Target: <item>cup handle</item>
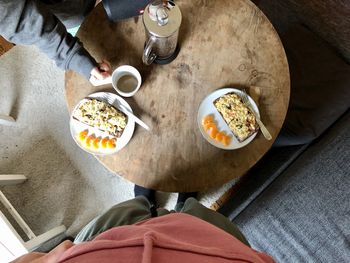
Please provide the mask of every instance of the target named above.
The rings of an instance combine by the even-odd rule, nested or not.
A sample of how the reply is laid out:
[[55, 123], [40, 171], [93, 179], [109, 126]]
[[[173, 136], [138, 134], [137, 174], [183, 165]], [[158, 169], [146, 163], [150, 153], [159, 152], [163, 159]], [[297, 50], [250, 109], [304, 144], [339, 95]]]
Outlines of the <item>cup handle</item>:
[[150, 37], [146, 45], [144, 50], [142, 59], [144, 64], [149, 65], [156, 59], [157, 55], [152, 51], [153, 45], [154, 44], [156, 40], [154, 36]]
[[91, 82], [93, 86], [100, 86], [108, 84], [112, 84], [112, 78], [111, 76], [103, 80], [91, 79], [90, 78], [90, 82]]

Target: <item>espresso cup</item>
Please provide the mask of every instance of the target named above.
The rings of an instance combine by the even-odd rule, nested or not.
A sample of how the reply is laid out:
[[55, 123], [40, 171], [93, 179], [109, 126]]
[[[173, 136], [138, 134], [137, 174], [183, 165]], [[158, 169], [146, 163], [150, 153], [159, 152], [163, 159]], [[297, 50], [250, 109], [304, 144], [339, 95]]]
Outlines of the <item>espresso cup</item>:
[[135, 68], [129, 65], [124, 65], [119, 67], [113, 71], [111, 80], [113, 87], [117, 92], [119, 94], [124, 97], [130, 97], [136, 94], [136, 93], [139, 89], [141, 85], [142, 79], [140, 74], [138, 70]]

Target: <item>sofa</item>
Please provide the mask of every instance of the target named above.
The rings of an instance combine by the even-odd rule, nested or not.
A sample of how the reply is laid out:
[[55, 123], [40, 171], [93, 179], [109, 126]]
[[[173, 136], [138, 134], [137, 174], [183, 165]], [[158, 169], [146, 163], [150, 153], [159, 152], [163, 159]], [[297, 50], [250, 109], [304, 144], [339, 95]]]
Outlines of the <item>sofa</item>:
[[273, 147], [240, 181], [229, 199], [218, 211], [236, 223], [245, 235], [253, 248], [268, 253], [278, 262], [350, 262], [350, 114], [349, 110], [350, 102], [350, 3], [345, 1], [305, 1], [301, 0], [271, 1], [260, 0], [256, 2], [274, 25], [284, 45], [289, 63], [291, 76], [291, 96], [289, 108], [283, 128]]
[[219, 211], [236, 223], [246, 237], [253, 248], [268, 253], [278, 262], [349, 262], [350, 256], [350, 134], [350, 112], [348, 112], [320, 137], [310, 145], [285, 147], [284, 151], [280, 153], [280, 149], [272, 149], [261, 162], [246, 175], [246, 179]]

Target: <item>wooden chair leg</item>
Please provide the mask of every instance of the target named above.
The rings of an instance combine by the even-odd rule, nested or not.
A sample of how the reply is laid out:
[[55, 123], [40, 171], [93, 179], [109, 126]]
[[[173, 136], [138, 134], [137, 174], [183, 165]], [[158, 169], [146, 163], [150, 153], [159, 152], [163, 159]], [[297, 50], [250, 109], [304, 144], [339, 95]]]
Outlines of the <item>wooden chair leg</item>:
[[7, 52], [9, 50], [15, 45], [11, 43], [6, 40], [2, 37], [0, 35], [0, 56]]
[[44, 243], [62, 234], [66, 231], [66, 227], [62, 225], [57, 227], [56, 227], [32, 239], [27, 242], [25, 242], [25, 247], [29, 250], [27, 251], [32, 251]]
[[0, 210], [0, 262], [9, 262], [22, 255], [28, 253], [28, 252], [22, 239], [18, 234], [11, 224], [3, 214]]
[[[62, 234], [66, 231], [66, 227], [62, 225], [54, 228], [38, 236], [36, 236], [23, 219], [5, 196], [0, 190], [0, 201], [5, 207], [13, 218], [18, 224], [29, 238], [29, 241], [25, 242], [24, 243], [22, 239], [8, 221], [3, 215], [0, 210], [0, 215], [2, 220], [0, 220], [0, 230], [2, 230], [0, 237], [2, 237], [2, 233], [6, 225], [6, 229], [11, 231], [13, 239], [11, 243], [14, 247], [15, 251], [23, 253], [24, 248], [29, 251], [32, 251], [44, 243]], [[16, 184], [21, 183], [27, 179], [24, 175], [0, 175], [0, 185]], [[0, 239], [0, 251], [1, 255], [5, 254], [5, 250], [8, 249], [8, 244], [7, 239], [2, 242], [2, 239]], [[19, 240], [16, 244], [14, 240]], [[20, 247], [23, 250], [19, 251]]]
[[25, 233], [28, 237], [30, 239], [32, 239], [36, 237], [32, 230], [29, 227], [23, 219], [2, 192], [0, 190], [0, 201], [5, 207], [8, 211]]
[[6, 125], [13, 125], [15, 123], [15, 119], [13, 117], [5, 115], [0, 115], [0, 126], [1, 124]]
[[0, 175], [0, 185], [13, 185], [22, 183], [27, 179], [24, 175], [16, 174], [13, 174], [9, 175]]

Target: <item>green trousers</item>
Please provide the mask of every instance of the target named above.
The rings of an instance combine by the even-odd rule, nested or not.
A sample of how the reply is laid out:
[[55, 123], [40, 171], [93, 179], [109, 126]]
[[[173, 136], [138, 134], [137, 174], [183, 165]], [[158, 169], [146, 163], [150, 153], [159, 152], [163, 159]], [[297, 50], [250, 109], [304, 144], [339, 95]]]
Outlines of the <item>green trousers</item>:
[[[87, 224], [78, 234], [75, 239], [74, 243], [78, 243], [91, 240], [97, 235], [114, 227], [134, 224], [143, 220], [150, 219], [155, 214], [151, 212], [151, 206], [147, 199], [142, 196], [120, 203], [114, 206], [101, 215], [97, 217]], [[245, 244], [249, 246], [248, 242], [244, 236], [236, 226], [226, 217], [214, 211], [207, 208], [201, 204], [194, 198], [188, 198], [179, 212], [189, 214], [205, 221], [225, 231], [238, 239]], [[163, 208], [157, 208], [157, 216], [162, 216], [176, 211], [169, 211]]]

